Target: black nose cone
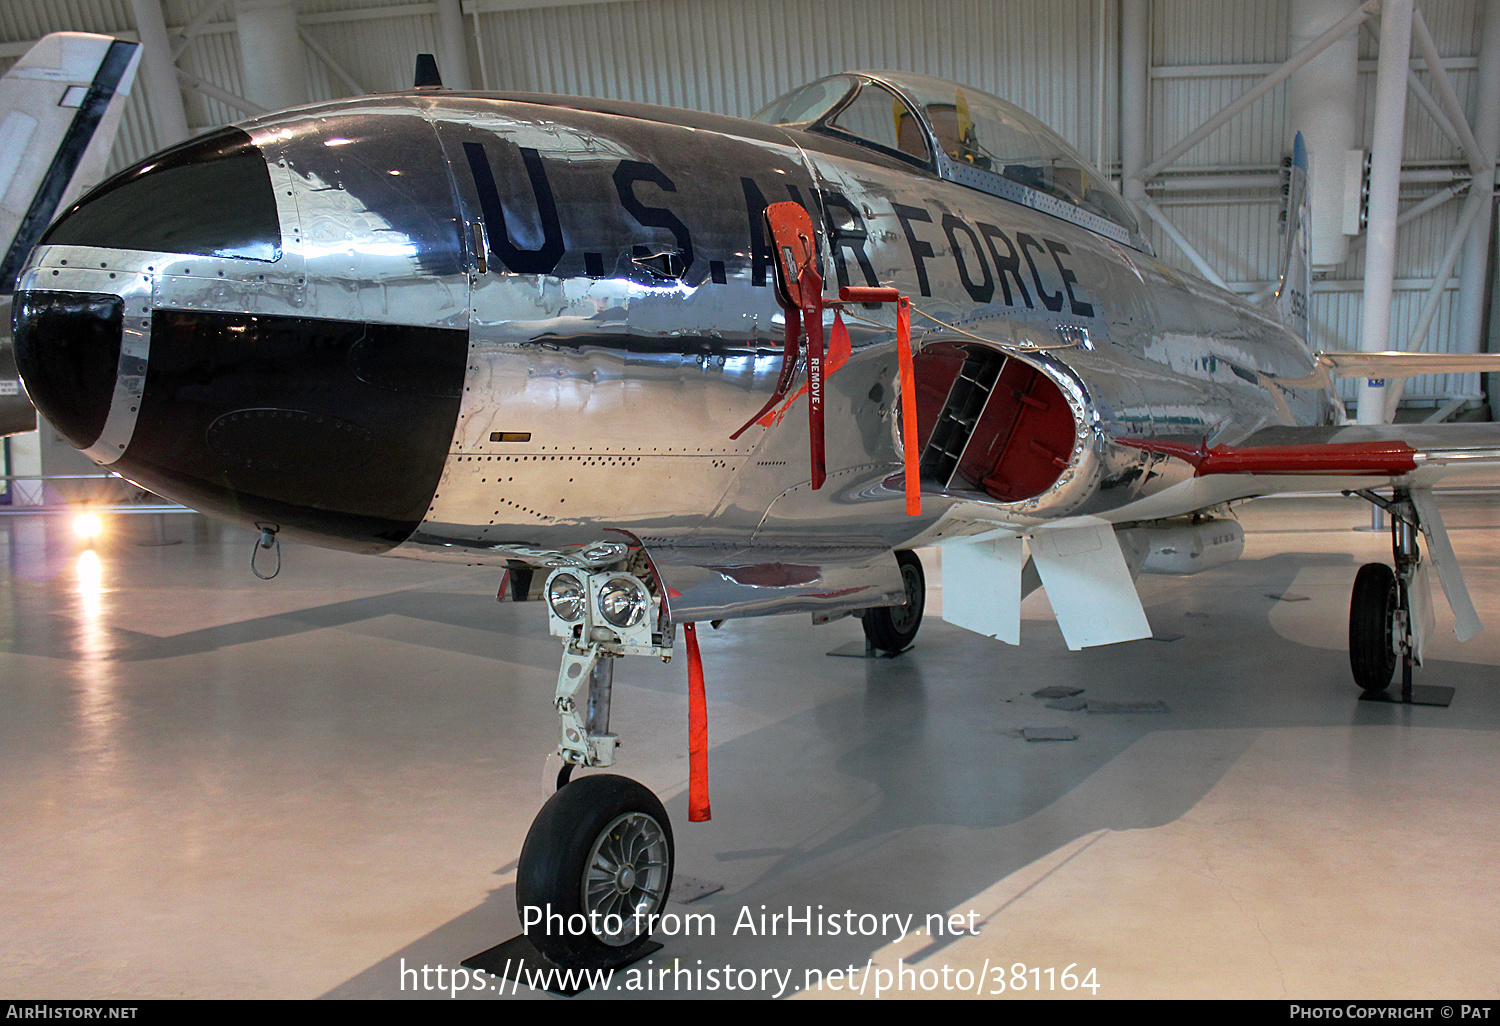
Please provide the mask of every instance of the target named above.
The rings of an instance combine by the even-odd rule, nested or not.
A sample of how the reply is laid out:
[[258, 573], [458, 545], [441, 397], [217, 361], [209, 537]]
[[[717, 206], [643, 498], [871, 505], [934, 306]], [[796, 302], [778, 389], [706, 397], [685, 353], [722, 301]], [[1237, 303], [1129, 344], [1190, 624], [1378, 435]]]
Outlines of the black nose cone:
[[76, 447], [84, 450], [98, 440], [107, 419], [117, 377], [122, 337], [123, 299], [114, 295], [69, 292], [24, 291], [15, 295], [13, 306], [13, 331], [16, 363], [27, 392], [39, 411]]

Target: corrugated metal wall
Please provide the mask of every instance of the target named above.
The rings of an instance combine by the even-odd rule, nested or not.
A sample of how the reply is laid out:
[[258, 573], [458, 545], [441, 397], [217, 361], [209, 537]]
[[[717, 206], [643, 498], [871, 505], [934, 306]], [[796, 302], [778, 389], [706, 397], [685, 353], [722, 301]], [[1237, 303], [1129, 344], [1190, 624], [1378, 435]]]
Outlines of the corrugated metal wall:
[[1006, 3], [930, 0], [825, 0], [817, 4], [764, 0], [642, 0], [632, 3], [481, 14], [480, 42], [487, 59], [486, 80], [494, 88], [615, 96], [745, 116], [787, 90], [812, 79], [852, 68], [897, 68], [953, 78], [1017, 101], [1090, 151], [1097, 117], [1113, 123], [1113, 109], [1093, 110], [1098, 41], [1095, 0], [1016, 0]]
[[[527, 10], [488, 10], [505, 4], [468, 0], [466, 23], [477, 58], [473, 71], [486, 88], [600, 95], [746, 116], [782, 92], [822, 75], [857, 67], [899, 68], [952, 78], [1009, 98], [1037, 114], [1091, 157], [1102, 139], [1106, 165], [1114, 165], [1118, 146], [1117, 0], [632, 0], [543, 6]], [[1291, 0], [1151, 0], [1150, 147], [1160, 153], [1287, 57]], [[1268, 186], [1231, 195], [1168, 193], [1160, 197], [1173, 220], [1227, 280], [1249, 289], [1273, 275], [1277, 260], [1276, 197], [1270, 174], [1289, 145], [1285, 87], [1279, 87], [1184, 157], [1174, 168], [1266, 172]], [[298, 6], [304, 28], [365, 91], [400, 89], [409, 83], [413, 54], [438, 48], [435, 4], [386, 0], [303, 0]], [[0, 4], [0, 46], [64, 28], [129, 33], [134, 27], [128, 0], [32, 0]], [[1393, 336], [1404, 343], [1459, 210], [1455, 202], [1404, 228], [1399, 244]], [[1418, 0], [1462, 102], [1471, 107], [1480, 0]], [[1312, 312], [1322, 346], [1354, 347], [1359, 332], [1362, 262], [1358, 252], [1315, 289]], [[231, 2], [211, 17], [180, 58], [183, 69], [236, 94], [243, 86]], [[1406, 160], [1438, 167], [1455, 166], [1459, 153], [1414, 101], [1408, 104]], [[150, 116], [138, 94], [129, 108], [112, 164], [119, 167], [156, 147]], [[189, 123], [199, 129], [240, 119], [241, 115], [216, 101], [187, 92]], [[306, 54], [312, 100], [335, 98], [349, 91], [322, 59]], [[1430, 397], [1478, 390], [1471, 375], [1413, 381], [1408, 395]], [[1362, 32], [1362, 132], [1368, 132], [1376, 44]], [[179, 28], [196, 17], [208, 0], [164, 0], [168, 27]], [[1444, 351], [1450, 346], [1450, 287], [1425, 347]], [[1186, 258], [1151, 225], [1163, 258], [1190, 270]], [[1408, 187], [1406, 201], [1415, 202], [1435, 187]]]

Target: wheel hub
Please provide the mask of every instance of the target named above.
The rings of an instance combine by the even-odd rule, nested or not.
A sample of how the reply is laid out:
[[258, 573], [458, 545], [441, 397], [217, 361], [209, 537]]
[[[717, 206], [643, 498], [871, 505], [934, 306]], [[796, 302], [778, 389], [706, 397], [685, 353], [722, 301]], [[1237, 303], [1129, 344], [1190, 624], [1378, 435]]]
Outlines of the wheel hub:
[[595, 838], [585, 870], [581, 895], [585, 911], [603, 917], [619, 917], [605, 920], [605, 931], [596, 935], [604, 944], [616, 947], [630, 943], [641, 933], [651, 930], [649, 917], [663, 906], [668, 879], [670, 855], [665, 833], [657, 820], [641, 812], [628, 812], [616, 818]]

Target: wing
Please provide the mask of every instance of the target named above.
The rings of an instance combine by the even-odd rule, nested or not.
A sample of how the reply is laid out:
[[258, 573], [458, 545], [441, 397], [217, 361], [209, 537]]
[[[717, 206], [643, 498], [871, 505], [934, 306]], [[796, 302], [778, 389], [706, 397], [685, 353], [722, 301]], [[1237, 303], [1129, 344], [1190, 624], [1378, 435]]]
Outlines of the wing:
[[1332, 388], [1334, 378], [1402, 379], [1421, 375], [1476, 372], [1487, 373], [1500, 373], [1500, 354], [1437, 353], [1394, 351], [1363, 352], [1351, 351], [1326, 351], [1315, 354], [1316, 366], [1305, 378], [1283, 379], [1281, 383], [1291, 387]]
[[1500, 372], [1500, 354], [1435, 353], [1392, 351], [1376, 352], [1322, 352], [1317, 355], [1319, 365], [1338, 377], [1399, 378], [1430, 374], [1477, 372], [1493, 373]]
[[[1500, 423], [1269, 427], [1232, 446], [1149, 439], [1117, 441], [1183, 461], [1192, 467], [1192, 478], [1147, 501], [1150, 511], [1135, 504], [1132, 520], [1179, 517], [1230, 500], [1286, 493], [1395, 487], [1411, 501], [1406, 513], [1427, 537], [1427, 550], [1455, 616], [1455, 633], [1464, 641], [1481, 629], [1431, 489], [1437, 484], [1500, 482]], [[990, 519], [976, 504], [949, 518], [944, 546], [944, 620], [1014, 644], [1019, 642], [1020, 601], [1040, 584], [1045, 586], [1070, 649], [1137, 639], [1151, 633], [1132, 580], [1143, 564], [1122, 547], [1121, 530], [1097, 518], [1072, 518], [1053, 524], [1026, 528]], [[1209, 521], [1223, 524], [1237, 556], [1240, 535], [1234, 521]], [[1210, 529], [1192, 543], [1200, 548], [1219, 532]], [[1148, 530], [1134, 547], [1150, 546]], [[1137, 522], [1137, 534], [1150, 525]]]

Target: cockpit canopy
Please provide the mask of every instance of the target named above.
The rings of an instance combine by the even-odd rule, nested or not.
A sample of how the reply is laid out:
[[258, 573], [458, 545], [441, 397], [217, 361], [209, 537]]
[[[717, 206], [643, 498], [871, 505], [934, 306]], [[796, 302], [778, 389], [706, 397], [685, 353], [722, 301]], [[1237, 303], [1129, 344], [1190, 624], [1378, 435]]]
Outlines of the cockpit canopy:
[[778, 98], [752, 118], [759, 122], [802, 129], [844, 139], [935, 172], [940, 177], [1044, 211], [1141, 250], [1149, 251], [1136, 219], [1106, 177], [1039, 120], [1000, 98], [953, 82], [912, 73], [879, 71], [842, 74], [820, 79]]

